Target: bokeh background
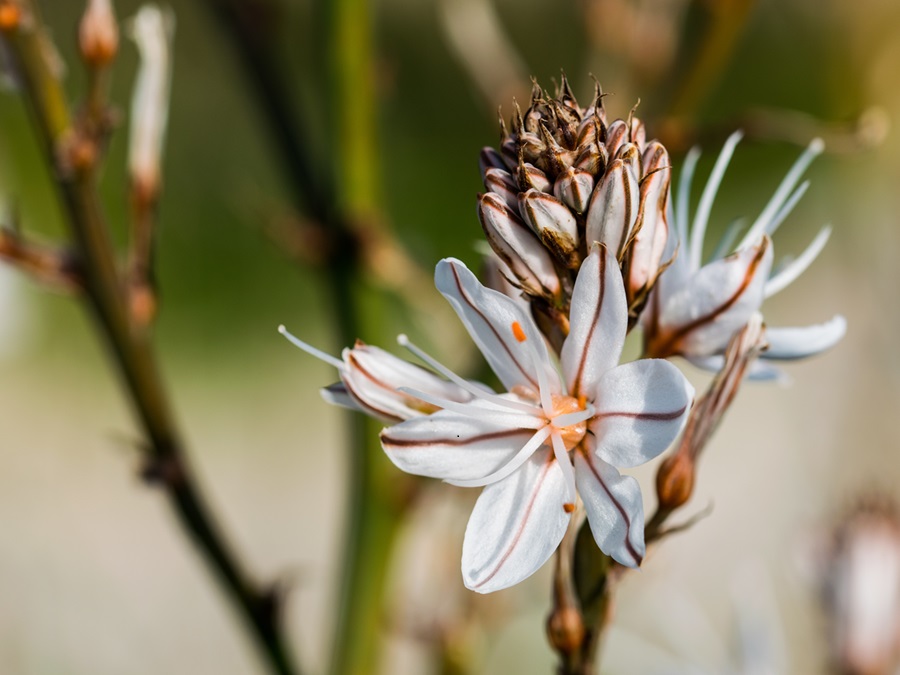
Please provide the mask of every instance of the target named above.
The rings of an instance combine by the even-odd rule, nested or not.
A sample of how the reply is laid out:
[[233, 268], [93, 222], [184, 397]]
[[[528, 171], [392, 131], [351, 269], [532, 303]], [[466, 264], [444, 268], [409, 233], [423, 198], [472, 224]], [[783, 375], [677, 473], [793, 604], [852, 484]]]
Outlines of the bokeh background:
[[[479, 149], [497, 142], [496, 105], [527, 99], [532, 74], [549, 88], [562, 67], [583, 103], [591, 96], [590, 72], [604, 84], [613, 116], [625, 116], [637, 100], [650, 129], [670, 142], [676, 166], [695, 137], [706, 150], [699, 175], [704, 177], [728, 131], [747, 128], [712, 213], [713, 234], [740, 215], [756, 216], [805, 143], [822, 134], [829, 148], [808, 172], [813, 186], [775, 238], [776, 254], [798, 254], [825, 222], [835, 226], [831, 242], [807, 274], [764, 306], [771, 325], [803, 325], [844, 313], [850, 325], [845, 340], [830, 353], [788, 368], [792, 385], [747, 384], [703, 459], [697, 492], [684, 515], [712, 506], [711, 514], [685, 533], [663, 543], [622, 587], [603, 665], [608, 673], [730, 672], [739, 626], [751, 625], [756, 647], [785, 673], [822, 672], [828, 638], [816, 596], [815, 564], [830, 526], [864, 494], [897, 494], [900, 373], [898, 286], [900, 183], [900, 5], [890, 0], [697, 1], [677, 0], [380, 0], [369, 7], [376, 37], [372, 69], [378, 95], [378, 177], [384, 221], [427, 278], [438, 258], [453, 255], [475, 264], [480, 231], [475, 211]], [[201, 478], [237, 545], [261, 576], [282, 576], [293, 586], [286, 609], [290, 638], [312, 673], [325, 664], [346, 484], [341, 417], [318, 398], [317, 387], [334, 381], [334, 372], [286, 344], [274, 330], [282, 322], [307, 341], [337, 353], [323, 277], [290, 256], [268, 234], [297, 217], [249, 89], [221, 27], [199, 2], [178, 2], [169, 134], [158, 246], [161, 308], [155, 332], [165, 377]], [[131, 415], [88, 317], [72, 298], [54, 295], [5, 268], [0, 276], [0, 671], [10, 673], [171, 674], [262, 672], [234, 617], [157, 493], [141, 483]], [[485, 598], [471, 596], [458, 581], [458, 561], [466, 514], [475, 494], [434, 486], [407, 526], [393, 566], [393, 601], [385, 613], [384, 673], [433, 673], [426, 627], [439, 615], [477, 611], [480, 617], [457, 638], [475, 673], [552, 673], [553, 657], [542, 635], [549, 594], [548, 569], [516, 589]], [[9, 89], [0, 95], [0, 199], [26, 230], [51, 240], [65, 232], [58, 204], [19, 95]], [[424, 285], [379, 292], [393, 270], [371, 272], [370, 340], [390, 347], [395, 333], [411, 332], [441, 359], [464, 372], [477, 372], [479, 358], [433, 290]], [[321, 6], [285, 1], [274, 38], [293, 83], [290, 98], [306, 116], [313, 152], [320, 158], [337, 151], [326, 141], [328, 74], [321, 66], [328, 40], [317, 28]], [[74, 54], [80, 2], [45, 0], [40, 5], [68, 68], [67, 89], [77, 100], [85, 80]], [[113, 137], [102, 187], [109, 219], [123, 244], [127, 231], [126, 133]], [[111, 90], [125, 120], [137, 60], [133, 43], [123, 40]], [[743, 13], [699, 73], [686, 78], [712, 22]], [[651, 505], [653, 466], [638, 471]], [[115, 2], [120, 18], [132, 17], [139, 3]], [[707, 377], [680, 363], [699, 389]]]

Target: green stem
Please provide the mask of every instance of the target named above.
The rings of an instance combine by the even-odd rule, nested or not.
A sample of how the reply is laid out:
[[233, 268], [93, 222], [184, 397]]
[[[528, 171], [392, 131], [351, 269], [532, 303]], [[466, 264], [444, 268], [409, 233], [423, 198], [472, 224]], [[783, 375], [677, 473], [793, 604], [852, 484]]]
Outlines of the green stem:
[[123, 284], [117, 269], [113, 248], [98, 196], [94, 166], [72, 168], [64, 159], [68, 143], [78, 140], [62, 87], [47, 63], [40, 32], [43, 28], [29, 3], [25, 12], [33, 18], [4, 34], [16, 59], [28, 102], [65, 210], [84, 278], [87, 300], [113, 356], [147, 440], [144, 449], [147, 455], [147, 476], [156, 480], [165, 490], [178, 521], [204, 557], [215, 577], [234, 604], [254, 642], [274, 674], [293, 675], [298, 672], [292, 665], [280, 629], [276, 594], [259, 586], [242, 565], [219, 528], [200, 490], [185, 456], [158, 372], [153, 351], [144, 333], [133, 329], [127, 307]]
[[[360, 334], [360, 303], [356, 297], [362, 253], [358, 236], [364, 227], [377, 223], [380, 211], [376, 145], [376, 106], [371, 74], [371, 30], [365, 0], [339, 0], [328, 5], [323, 32], [334, 51], [329, 54], [330, 80], [334, 86], [331, 95], [332, 142], [326, 146], [337, 149], [333, 175], [319, 169], [311, 156], [312, 143], [304, 136], [303, 114], [292, 106], [289, 91], [290, 73], [284, 70], [273, 49], [276, 3], [266, 0], [204, 0], [204, 5], [220, 20], [232, 43], [265, 122], [264, 126], [291, 186], [297, 210], [311, 215], [314, 227], [319, 229], [323, 243], [325, 288], [334, 311], [340, 346], [351, 344]], [[350, 447], [346, 525], [330, 672], [335, 675], [371, 673], [378, 668], [381, 618], [384, 604], [384, 589], [392, 547], [406, 503], [408, 481], [388, 464], [378, 444], [375, 426], [356, 413], [347, 417]]]

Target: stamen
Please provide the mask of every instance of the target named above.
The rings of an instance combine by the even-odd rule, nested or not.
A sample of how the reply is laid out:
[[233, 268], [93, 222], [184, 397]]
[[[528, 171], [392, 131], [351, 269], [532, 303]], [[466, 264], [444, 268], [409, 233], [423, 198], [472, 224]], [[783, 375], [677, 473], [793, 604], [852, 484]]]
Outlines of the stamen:
[[685, 159], [678, 186], [678, 197], [676, 207], [676, 227], [679, 243], [689, 251], [688, 230], [689, 208], [690, 193], [693, 175], [701, 154], [700, 149], [695, 146], [690, 150]]
[[512, 330], [513, 334], [517, 341], [521, 342], [525, 342], [527, 338], [525, 333], [521, 325], [517, 320], [512, 323]]
[[831, 226], [825, 226], [799, 257], [767, 281], [764, 287], [764, 296], [767, 298], [781, 291], [803, 273], [816, 258], [824, 247], [831, 233]]
[[562, 414], [552, 419], [553, 425], [558, 428], [562, 428], [578, 424], [595, 416], [596, 411], [593, 405], [588, 405], [586, 409], [574, 412]]
[[397, 338], [398, 344], [405, 348], [452, 382], [474, 396], [475, 398], [489, 402], [504, 408], [511, 409], [531, 415], [541, 415], [542, 411], [538, 407], [517, 401], [506, 399], [496, 394], [484, 390], [476, 386], [459, 376], [411, 342], [406, 334], [400, 334]]
[[734, 250], [734, 244], [740, 231], [746, 226], [747, 218], [740, 218], [731, 222], [726, 229], [709, 260], [718, 260], [725, 257]]
[[401, 392], [443, 409], [449, 410], [470, 417], [484, 419], [502, 424], [507, 424], [512, 427], [526, 429], [538, 429], [548, 424], [545, 418], [512, 411], [501, 411], [477, 406], [472, 403], [462, 403], [439, 397], [408, 387], [398, 387], [397, 391]]
[[305, 352], [332, 366], [341, 371], [346, 367], [343, 361], [312, 346], [300, 340], [288, 331], [284, 325], [279, 325], [278, 330], [287, 340]]
[[772, 235], [792, 211], [796, 205], [809, 188], [811, 181], [807, 180], [800, 185], [789, 198], [765, 229], [768, 234]]
[[555, 457], [560, 466], [566, 482], [567, 492], [567, 503], [574, 503], [576, 496], [576, 488], [574, 470], [572, 463], [566, 450], [564, 442], [561, 436], [558, 432], [552, 432], [551, 437]]
[[780, 210], [802, 174], [813, 160], [817, 156], [824, 150], [824, 142], [819, 138], [815, 138], [793, 165], [762, 212], [748, 231], [738, 248], [742, 248], [756, 241], [761, 233], [767, 230], [769, 224]]
[[499, 481], [510, 475], [522, 466], [527, 459], [544, 443], [551, 431], [551, 427], [547, 425], [536, 432], [531, 438], [515, 455], [512, 459], [496, 471], [483, 478], [467, 480], [447, 480], [449, 484], [461, 487], [482, 487]]
[[690, 253], [693, 269], [699, 268], [702, 262], [702, 252], [706, 229], [713, 202], [736, 146], [743, 136], [743, 132], [737, 131], [730, 135], [723, 147], [717, 159], [711, 174], [703, 191], [692, 229]]

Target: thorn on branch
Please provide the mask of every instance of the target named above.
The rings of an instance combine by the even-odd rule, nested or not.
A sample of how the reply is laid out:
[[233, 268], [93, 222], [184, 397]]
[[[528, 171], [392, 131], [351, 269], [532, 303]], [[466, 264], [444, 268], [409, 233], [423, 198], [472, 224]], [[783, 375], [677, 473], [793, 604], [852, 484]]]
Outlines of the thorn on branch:
[[157, 455], [145, 458], [139, 474], [142, 480], [149, 485], [171, 488], [176, 487], [184, 482], [185, 475], [181, 461], [178, 457], [171, 455], [162, 456]]

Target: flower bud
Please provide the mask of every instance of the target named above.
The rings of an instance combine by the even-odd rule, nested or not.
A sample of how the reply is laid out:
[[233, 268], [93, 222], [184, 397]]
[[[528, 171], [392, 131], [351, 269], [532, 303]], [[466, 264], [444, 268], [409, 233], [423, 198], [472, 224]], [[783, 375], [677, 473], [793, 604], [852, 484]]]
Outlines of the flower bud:
[[533, 232], [518, 216], [507, 207], [502, 197], [493, 193], [487, 193], [479, 197], [478, 214], [488, 242], [496, 254], [508, 267], [515, 276], [525, 292], [531, 295], [549, 298], [558, 298], [561, 292], [561, 287], [552, 258]]
[[487, 190], [502, 197], [505, 202], [511, 209], [518, 210], [518, 186], [510, 173], [504, 170], [495, 168], [488, 168], [484, 175], [484, 185]]
[[111, 0], [88, 0], [87, 6], [81, 20], [79, 27], [79, 48], [83, 59], [91, 68], [101, 68], [109, 64], [115, 56], [118, 50], [119, 32]]
[[656, 480], [658, 507], [661, 511], [672, 511], [684, 505], [692, 495], [695, 477], [695, 460], [683, 446], [674, 455], [667, 457], [658, 470]]
[[479, 156], [479, 167], [481, 175], [485, 177], [488, 169], [491, 168], [506, 170], [507, 166], [501, 154], [491, 147], [483, 147]]
[[576, 168], [585, 171], [595, 176], [600, 176], [604, 173], [609, 162], [609, 156], [604, 144], [582, 147], [574, 165]]
[[557, 178], [553, 188], [554, 195], [578, 214], [583, 213], [587, 207], [594, 185], [594, 179], [592, 174], [586, 171], [576, 170], [571, 167]]
[[[519, 185], [522, 190], [527, 190], [532, 188], [540, 192], [550, 192], [552, 186], [550, 181], [545, 173], [530, 163], [521, 163], [518, 168], [517, 175]], [[517, 205], [514, 210], [518, 208]]]
[[621, 146], [629, 141], [630, 134], [627, 123], [624, 120], [618, 119], [609, 124], [607, 128], [606, 140], [605, 143], [611, 157], [617, 157], [618, 150]]
[[620, 145], [614, 156], [615, 159], [620, 159], [628, 165], [636, 177], [640, 177], [644, 175], [642, 167], [642, 160], [640, 151], [637, 145], [629, 142]]
[[638, 146], [639, 149], [644, 149], [646, 142], [646, 129], [644, 123], [639, 118], [632, 116], [629, 123], [630, 129], [630, 138], [631, 142]]
[[629, 236], [637, 218], [639, 204], [638, 199], [639, 191], [637, 181], [630, 167], [621, 160], [615, 160], [611, 165], [592, 195], [586, 219], [586, 241], [590, 244], [597, 242], [604, 244], [618, 257]]
[[579, 241], [577, 222], [570, 210], [562, 203], [550, 195], [532, 189], [519, 195], [519, 209], [523, 218], [539, 236], [542, 242], [559, 261], [570, 268], [576, 268], [579, 262], [577, 253]]
[[604, 143], [606, 132], [605, 126], [595, 115], [587, 118], [582, 122], [578, 132], [576, 143], [576, 147], [581, 150], [589, 146], [597, 146]]
[[548, 617], [546, 627], [548, 640], [554, 650], [566, 654], [571, 654], [582, 647], [585, 636], [585, 629], [584, 620], [581, 613], [576, 607], [564, 606], [555, 609]]
[[630, 303], [642, 296], [645, 298], [660, 272], [660, 268], [668, 237], [668, 225], [667, 221], [670, 175], [667, 151], [659, 142], [653, 141], [645, 154], [648, 160], [646, 168], [647, 173], [640, 186], [640, 203], [633, 241], [628, 254], [628, 273], [626, 287]]

